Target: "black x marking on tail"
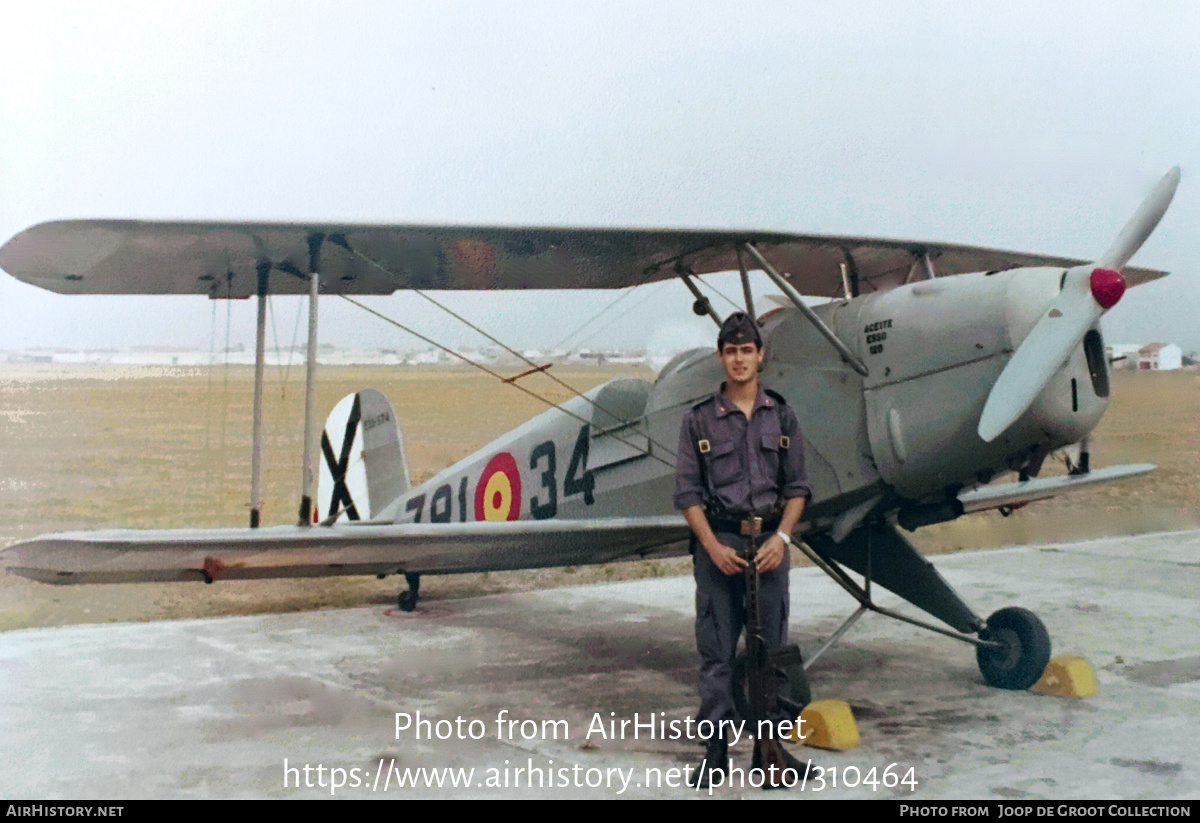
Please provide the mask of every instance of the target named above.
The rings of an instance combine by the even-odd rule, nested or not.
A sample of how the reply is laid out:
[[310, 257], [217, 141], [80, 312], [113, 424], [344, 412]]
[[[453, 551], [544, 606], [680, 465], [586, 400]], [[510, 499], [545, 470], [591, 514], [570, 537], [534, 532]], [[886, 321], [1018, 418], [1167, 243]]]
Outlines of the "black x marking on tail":
[[346, 482], [346, 475], [357, 427], [361, 417], [360, 398], [357, 392], [347, 421], [339, 458], [335, 458], [327, 430], [322, 432], [321, 449], [334, 482], [329, 511], [326, 516], [332, 517], [338, 514], [341, 509], [341, 503], [345, 503], [344, 510], [349, 520], [361, 520], [349, 491]]

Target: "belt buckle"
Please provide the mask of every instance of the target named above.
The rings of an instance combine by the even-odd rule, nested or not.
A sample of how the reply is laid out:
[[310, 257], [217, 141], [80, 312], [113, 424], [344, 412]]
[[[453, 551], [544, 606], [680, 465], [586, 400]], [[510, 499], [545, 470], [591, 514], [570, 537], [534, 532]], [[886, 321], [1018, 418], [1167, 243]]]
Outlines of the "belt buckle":
[[759, 536], [762, 531], [763, 517], [749, 517], [741, 521], [741, 534], [744, 536]]

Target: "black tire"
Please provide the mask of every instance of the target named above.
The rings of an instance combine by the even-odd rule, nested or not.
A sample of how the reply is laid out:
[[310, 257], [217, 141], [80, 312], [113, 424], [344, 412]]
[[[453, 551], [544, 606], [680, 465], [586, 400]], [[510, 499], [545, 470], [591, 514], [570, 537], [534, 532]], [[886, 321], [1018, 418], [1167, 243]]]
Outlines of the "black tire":
[[399, 594], [397, 602], [399, 609], [404, 612], [410, 612], [414, 611], [419, 600], [420, 574], [416, 573], [406, 572], [404, 576], [408, 586], [408, 590]]
[[1009, 607], [997, 611], [989, 617], [985, 630], [980, 633], [980, 639], [997, 641], [1005, 645], [1001, 649], [977, 646], [977, 662], [986, 683], [994, 687], [1013, 690], [1029, 689], [1040, 678], [1050, 660], [1051, 644], [1046, 627], [1034, 613], [1023, 608]]
[[[745, 649], [738, 652], [733, 669], [733, 686], [732, 695], [735, 708], [740, 718], [745, 719], [750, 718], [750, 710], [746, 687], [746, 673], [747, 665]], [[803, 709], [811, 702], [811, 689], [802, 663], [785, 667], [788, 680], [788, 694], [783, 695]], [[792, 721], [799, 717], [798, 711]]]

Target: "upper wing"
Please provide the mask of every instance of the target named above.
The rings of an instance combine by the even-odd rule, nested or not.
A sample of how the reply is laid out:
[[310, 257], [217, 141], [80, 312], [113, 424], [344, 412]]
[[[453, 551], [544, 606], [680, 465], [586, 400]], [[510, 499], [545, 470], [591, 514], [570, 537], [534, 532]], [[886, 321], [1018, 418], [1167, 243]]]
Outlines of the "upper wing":
[[[389, 294], [399, 289], [518, 289], [621, 288], [673, 277], [678, 264], [697, 274], [738, 269], [736, 248], [750, 240], [803, 294], [837, 296], [841, 291], [840, 265], [851, 260], [862, 284], [879, 289], [900, 283], [920, 256], [928, 252], [940, 274], [998, 270], [1021, 266], [1073, 266], [1081, 260], [926, 242], [740, 231], [485, 227], [75, 220], [42, 223], [17, 234], [0, 251], [0, 267], [23, 281], [63, 294], [200, 294], [216, 297], [247, 297], [257, 292], [259, 261], [270, 261], [268, 291], [272, 294], [304, 294], [309, 289], [302, 273], [310, 271], [311, 239], [320, 238], [317, 265], [324, 293]], [[1132, 286], [1164, 274], [1155, 270], [1125, 269], [1126, 279]]]
[[690, 532], [680, 515], [636, 518], [388, 525], [369, 524], [332, 527], [279, 527], [252, 529], [117, 530], [52, 534], [19, 543], [0, 552], [9, 572], [47, 583], [64, 584], [304, 577], [412, 572], [469, 572], [602, 563], [635, 555], [682, 553]]

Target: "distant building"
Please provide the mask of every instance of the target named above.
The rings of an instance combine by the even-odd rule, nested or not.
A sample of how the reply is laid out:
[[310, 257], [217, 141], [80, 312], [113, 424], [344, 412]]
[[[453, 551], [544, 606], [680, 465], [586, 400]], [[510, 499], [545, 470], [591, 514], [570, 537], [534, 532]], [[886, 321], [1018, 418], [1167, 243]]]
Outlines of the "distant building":
[[1107, 346], [1106, 353], [1113, 369], [1144, 370], [1175, 370], [1181, 368], [1183, 364], [1182, 349], [1176, 344], [1154, 342], [1147, 344], [1118, 344]]
[[1137, 369], [1162, 371], [1169, 370], [1176, 370], [1182, 368], [1182, 350], [1177, 344], [1151, 343], [1139, 348], [1137, 356]]
[[443, 352], [433, 349], [428, 349], [423, 351], [410, 354], [403, 362], [407, 365], [436, 365], [441, 364], [447, 360], [446, 356]]

